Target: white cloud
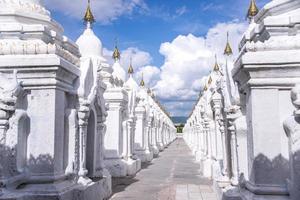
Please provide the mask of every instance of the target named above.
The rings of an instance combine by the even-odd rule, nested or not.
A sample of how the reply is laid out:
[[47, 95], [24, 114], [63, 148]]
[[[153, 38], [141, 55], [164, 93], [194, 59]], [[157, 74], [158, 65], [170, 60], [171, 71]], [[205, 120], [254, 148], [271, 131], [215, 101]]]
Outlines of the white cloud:
[[192, 108], [191, 101], [198, 99], [199, 92], [205, 83], [207, 75], [214, 65], [214, 55], [217, 54], [221, 63], [224, 62], [223, 52], [226, 42], [226, 32], [228, 31], [230, 35], [230, 42], [234, 51], [235, 56], [238, 51], [238, 44], [241, 37], [247, 26], [247, 24], [234, 21], [227, 23], [220, 23], [210, 29], [205, 37], [197, 37], [191, 34], [185, 35], [180, 35], [171, 42], [164, 43], [161, 45], [160, 52], [165, 58], [165, 62], [161, 68], [160, 80], [157, 83], [154, 88], [158, 97], [166, 101], [168, 101], [167, 106], [172, 115], [185, 114]]
[[165, 63], [161, 68], [162, 72], [160, 78], [161, 78], [155, 87], [158, 96], [164, 99], [176, 98], [187, 99], [193, 98], [195, 94], [191, 87], [194, 82], [195, 81], [203, 76], [209, 71], [210, 67], [208, 60], [213, 57], [213, 53], [209, 50], [207, 48], [205, 44], [206, 40], [200, 37], [196, 37], [190, 33], [189, 35], [185, 36], [180, 35], [170, 43], [163, 43], [160, 49], [160, 53], [165, 56]]
[[[140, 70], [138, 69], [145, 66], [151, 64], [152, 60], [152, 59], [151, 55], [147, 52], [143, 51], [136, 47], [130, 47], [126, 49], [121, 51], [121, 58], [120, 63], [123, 68], [124, 68], [126, 72], [128, 68], [130, 63], [130, 60], [132, 60], [132, 65], [135, 71], [136, 71]], [[114, 61], [113, 61], [112, 57], [113, 51], [105, 48], [103, 50], [103, 54], [106, 59], [107, 59], [109, 64], [113, 64]]]
[[188, 10], [186, 6], [183, 6], [181, 7], [176, 10], [176, 14], [179, 16], [181, 16], [187, 12]]
[[[245, 31], [249, 24], [245, 23], [240, 23], [237, 21], [232, 21], [234, 22], [226, 23], [220, 23], [215, 26], [208, 31], [206, 38], [208, 48], [209, 48], [215, 52], [217, 52], [217, 54], [222, 55], [224, 50], [227, 35], [227, 31], [229, 32], [230, 38], [230, 43], [233, 47], [234, 55], [237, 55], [238, 51], [238, 44], [240, 41], [241, 37]], [[224, 56], [220, 57], [223, 58], [223, 57]]]
[[135, 71], [140, 68], [144, 66], [148, 65], [152, 62], [152, 58], [150, 54], [135, 47], [131, 47], [121, 52], [121, 65], [125, 67], [127, 69], [130, 63], [131, 58], [132, 60], [132, 64]]
[[[104, 0], [106, 1], [98, 0], [91, 0], [93, 14], [95, 15], [97, 21], [103, 23], [108, 23], [116, 19], [120, 16], [126, 14], [126, 15], [130, 14], [137, 8], [143, 9], [147, 9], [147, 5], [145, 4], [144, 0]], [[46, 6], [52, 10], [60, 11], [65, 14], [78, 19], [82, 19], [87, 5], [87, 1], [83, 0], [45, 0]]]
[[137, 81], [138, 80], [140, 80], [143, 74], [146, 86], [151, 88], [155, 86], [155, 85], [159, 79], [160, 76], [159, 76], [161, 72], [159, 68], [155, 66], [151, 66], [150, 65], [143, 67], [139, 68], [139, 70], [136, 74]]

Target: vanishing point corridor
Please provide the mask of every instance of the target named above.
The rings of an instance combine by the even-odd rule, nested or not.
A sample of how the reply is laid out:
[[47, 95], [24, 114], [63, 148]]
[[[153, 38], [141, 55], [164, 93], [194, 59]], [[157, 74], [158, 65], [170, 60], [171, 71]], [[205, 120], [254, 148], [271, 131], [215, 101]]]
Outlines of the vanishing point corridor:
[[175, 141], [164, 151], [160, 153], [158, 158], [154, 159], [153, 162], [143, 166], [143, 168], [134, 178], [115, 179], [113, 185], [114, 193], [111, 200], [186, 200], [215, 200], [216, 198], [211, 185], [211, 181], [201, 178], [200, 169], [199, 164], [195, 163], [192, 153], [183, 139], [180, 138]]

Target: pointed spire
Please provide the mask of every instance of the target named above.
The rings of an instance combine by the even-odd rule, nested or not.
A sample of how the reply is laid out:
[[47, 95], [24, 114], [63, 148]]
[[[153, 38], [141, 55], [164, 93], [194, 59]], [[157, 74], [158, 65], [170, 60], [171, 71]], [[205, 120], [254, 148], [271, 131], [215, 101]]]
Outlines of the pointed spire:
[[132, 66], [132, 57], [130, 60], [130, 64], [128, 70], [128, 74], [131, 75], [134, 73], [134, 70]]
[[143, 72], [142, 74], [142, 78], [140, 84], [141, 87], [144, 87], [145, 85]]
[[117, 40], [115, 43], [115, 48], [113, 54], [113, 56], [112, 56], [115, 61], [120, 60], [120, 52], [117, 45]]
[[213, 69], [215, 70], [213, 71], [219, 71], [220, 69], [220, 67], [217, 60], [217, 56], [215, 53], [215, 64]]
[[210, 75], [208, 82], [209, 86], [212, 82], [212, 77]]
[[254, 18], [257, 14], [258, 14], [259, 10], [256, 4], [256, 1], [255, 0], [251, 0], [250, 5], [248, 11], [247, 17], [250, 19]]
[[227, 32], [227, 41], [226, 46], [224, 51], [224, 55], [225, 55], [229, 56], [233, 54], [233, 52], [231, 46], [229, 42], [229, 32]]
[[85, 13], [84, 20], [86, 23], [91, 24], [95, 22], [95, 19], [91, 10], [90, 1], [91, 0], [88, 0], [88, 5]]

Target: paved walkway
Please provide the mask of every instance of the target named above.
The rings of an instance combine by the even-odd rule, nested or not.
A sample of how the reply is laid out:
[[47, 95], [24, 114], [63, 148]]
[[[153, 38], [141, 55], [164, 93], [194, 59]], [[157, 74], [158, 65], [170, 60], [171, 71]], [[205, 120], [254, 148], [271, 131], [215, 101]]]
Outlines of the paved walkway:
[[179, 139], [173, 143], [164, 151], [160, 153], [159, 157], [153, 160], [150, 164], [143, 166], [143, 169], [133, 178], [115, 179], [113, 182], [114, 194], [110, 200], [216, 200], [215, 194], [213, 192], [210, 181], [202, 178], [199, 172], [199, 164], [194, 162], [194, 158], [183, 139]]

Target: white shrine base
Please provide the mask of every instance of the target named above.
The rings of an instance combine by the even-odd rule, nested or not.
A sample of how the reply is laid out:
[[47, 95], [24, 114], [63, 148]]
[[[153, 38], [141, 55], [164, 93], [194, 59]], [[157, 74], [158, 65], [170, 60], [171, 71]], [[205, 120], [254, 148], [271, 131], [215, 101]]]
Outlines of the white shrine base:
[[135, 160], [131, 159], [127, 161], [123, 159], [106, 159], [104, 162], [106, 167], [110, 173], [112, 177], [122, 177], [135, 175], [141, 168], [141, 160], [139, 159]]
[[195, 158], [197, 162], [200, 162], [201, 161], [203, 157], [203, 153], [199, 150], [197, 151], [196, 151], [194, 155], [195, 155]]
[[159, 142], [157, 145], [159, 151], [162, 152], [163, 151], [165, 147], [164, 147], [163, 143]]
[[245, 200], [289, 200], [291, 199], [287, 196], [269, 195], [253, 195], [255, 194], [248, 192], [250, 191], [244, 191], [246, 192], [242, 192], [241, 196], [242, 198], [240, 199]]
[[158, 147], [156, 146], [152, 146], [151, 149], [152, 153], [153, 151], [153, 156], [154, 158], [158, 157], [159, 153], [160, 152]]
[[140, 172], [141, 166], [141, 161], [140, 159], [132, 160], [134, 159], [130, 159], [126, 161], [127, 165], [127, 175], [131, 176], [135, 175], [139, 170]]
[[153, 153], [149, 151], [145, 150], [136, 150], [135, 153], [136, 156], [140, 159], [142, 163], [145, 162], [149, 162], [153, 160]]
[[210, 159], [204, 159], [206, 160], [202, 160], [200, 163], [202, 171], [204, 177], [208, 178], [212, 178], [212, 160]]
[[255, 194], [243, 188], [236, 187], [231, 185], [228, 182], [226, 187], [223, 186], [225, 185], [215, 180], [214, 181], [214, 189], [218, 197], [218, 199], [227, 200], [289, 200], [291, 199], [287, 196], [283, 195], [269, 195], [268, 193], [262, 194], [265, 192], [261, 191], [257, 191], [258, 193], [262, 193], [260, 194]]
[[94, 181], [87, 185], [83, 185], [74, 183], [74, 181], [70, 180], [62, 181], [55, 183], [43, 183], [35, 184], [37, 183], [29, 184], [25, 184], [21, 185], [16, 189], [8, 189], [3, 192], [2, 196], [0, 196], [0, 200], [37, 200], [35, 199], [44, 200], [58, 200], [56, 199], [63, 200], [102, 200], [107, 199], [111, 196], [112, 192], [111, 183], [111, 177], [107, 171], [104, 177], [98, 180], [94, 180]]

